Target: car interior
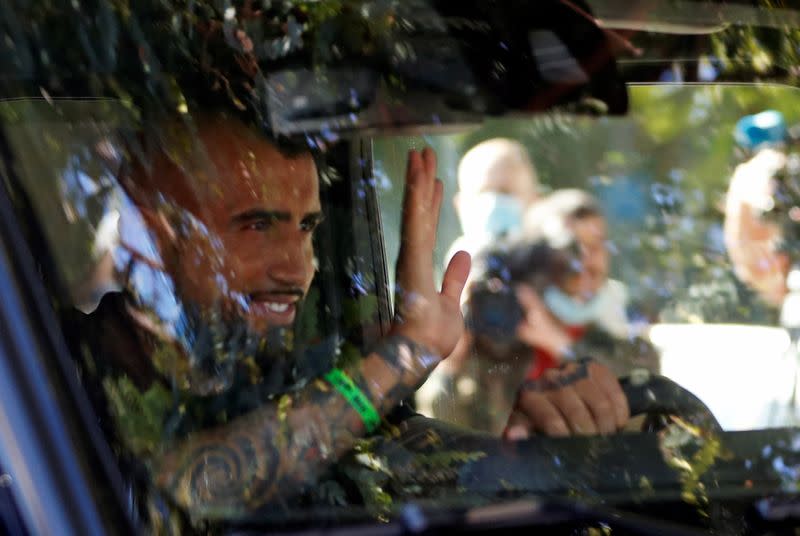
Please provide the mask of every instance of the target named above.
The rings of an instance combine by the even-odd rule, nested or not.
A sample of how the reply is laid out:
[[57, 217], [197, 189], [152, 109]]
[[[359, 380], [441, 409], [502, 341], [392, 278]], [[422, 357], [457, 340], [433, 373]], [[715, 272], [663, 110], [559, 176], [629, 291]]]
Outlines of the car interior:
[[[222, 528], [240, 534], [325, 527], [345, 533], [354, 525], [420, 532], [442, 530], [495, 531], [545, 526], [556, 532], [579, 527], [615, 527], [614, 533], [691, 534], [693, 529], [753, 533], [788, 530], [797, 519], [798, 466], [795, 342], [758, 301], [731, 304], [727, 297], [741, 295], [722, 242], [722, 206], [730, 174], [739, 160], [731, 134], [739, 117], [765, 109], [780, 109], [790, 125], [800, 121], [796, 42], [800, 11], [785, 6], [768, 9], [750, 2], [506, 1], [501, 3], [413, 1], [393, 7], [410, 22], [394, 39], [404, 48], [390, 66], [353, 55], [313, 70], [304, 55], [264, 73], [265, 129], [306, 141], [317, 149], [324, 220], [313, 237], [317, 272], [296, 332], [309, 348], [310, 371], [318, 375], [342, 352], [362, 353], [387, 333], [392, 317], [394, 262], [400, 247], [400, 215], [407, 150], [430, 146], [436, 150], [445, 193], [434, 259], [440, 279], [449, 247], [461, 233], [455, 207], [458, 162], [471, 146], [496, 136], [518, 140], [529, 150], [543, 193], [579, 187], [596, 197], [608, 221], [610, 276], [626, 283], [631, 301], [630, 315], [659, 354], [659, 375], [645, 380], [630, 376], [622, 382], [634, 413], [673, 416], [672, 424], [608, 437], [534, 438], [511, 445], [487, 434], [443, 425], [443, 443], [396, 444], [379, 453], [396, 481], [374, 480], [396, 496], [375, 495], [363, 504], [262, 512]], [[80, 80], [42, 89], [40, 57], [25, 64], [0, 60], [4, 100], [0, 104], [1, 236], [13, 256], [0, 266], [8, 274], [8, 308], [16, 294], [34, 335], [9, 334], [3, 352], [20, 362], [13, 377], [28, 378], [26, 400], [41, 429], [54, 419], [64, 424], [62, 451], [50, 453], [52, 463], [77, 451], [74, 469], [92, 492], [82, 499], [106, 506], [107, 521], [135, 517], [130, 480], [106, 442], [102, 420], [86, 394], [76, 362], [82, 341], [60, 327], [75, 310], [91, 313], [105, 293], [119, 291], [125, 268], [116, 224], [128, 205], [118, 181], [121, 146], [134, 118], [120, 95], [98, 95]], [[19, 534], [33, 510], [14, 504], [35, 499], [36, 479], [18, 454], [21, 469], [0, 466], [0, 529]], [[438, 477], [431, 461], [413, 465], [409, 458], [432, 459], [436, 451], [450, 457]], [[52, 407], [37, 400], [36, 382], [52, 393]], [[344, 11], [334, 28], [345, 31], [355, 14]], [[496, 363], [486, 374], [502, 377], [509, 370]], [[68, 491], [71, 473], [65, 469], [56, 476]], [[426, 412], [418, 397], [406, 404]], [[3, 485], [4, 470], [14, 478], [14, 485]], [[752, 52], [752, 39], [761, 44], [763, 54]]]

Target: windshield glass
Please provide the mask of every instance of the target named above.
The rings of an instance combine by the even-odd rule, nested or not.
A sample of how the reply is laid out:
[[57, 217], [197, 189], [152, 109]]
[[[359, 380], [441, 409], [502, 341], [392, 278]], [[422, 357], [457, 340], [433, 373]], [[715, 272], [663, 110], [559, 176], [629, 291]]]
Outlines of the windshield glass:
[[[620, 377], [640, 367], [668, 376], [701, 397], [727, 431], [795, 425], [790, 337], [779, 325], [789, 266], [795, 261], [780, 226], [792, 226], [768, 215], [741, 220], [759, 210], [750, 197], [759, 193], [751, 186], [741, 193], [742, 184], [775, 181], [782, 162], [797, 159], [793, 144], [765, 145], [755, 151], [736, 145], [737, 123], [751, 112], [780, 109], [787, 126], [792, 124], [798, 92], [791, 88], [734, 86], [630, 87], [631, 107], [629, 117], [595, 119], [556, 113], [534, 119], [488, 121], [486, 125], [457, 135], [380, 138], [375, 143], [376, 178], [389, 259], [399, 250], [400, 191], [396, 186], [407, 149], [429, 145], [437, 149], [445, 194], [435, 256], [439, 274], [458, 248], [473, 254], [473, 303], [468, 289], [464, 307], [476, 324], [476, 339], [463, 355], [455, 354], [436, 371], [417, 395], [418, 406], [424, 414], [497, 433], [504, 429], [516, 389], [531, 366], [546, 366], [551, 354], [548, 331], [520, 334], [523, 312], [501, 298], [503, 292], [491, 285], [528, 281], [537, 291], [549, 316], [577, 340], [588, 338], [586, 353], [600, 352]], [[570, 281], [568, 264], [556, 263], [552, 269], [532, 251], [543, 242], [566, 252], [576, 246], [585, 252], [571, 262], [585, 263]], [[571, 238], [558, 224], [558, 204], [575, 211], [590, 207], [598, 215], [587, 219], [587, 236]], [[613, 296], [606, 306], [593, 309], [587, 295]], [[598, 333], [577, 333], [592, 324], [614, 340], [613, 346]], [[520, 344], [501, 348], [495, 342], [505, 337]], [[511, 252], [524, 260], [504, 258], [501, 252]], [[786, 193], [785, 204], [796, 202]], [[760, 226], [757, 233], [746, 226]]]
[[[488, 523], [518, 510], [484, 510], [520, 498], [546, 501], [530, 523], [563, 518], [622, 519], [618, 511], [587, 515], [586, 504], [670, 516], [724, 533], [741, 518], [713, 502], [730, 498], [744, 512], [759, 497], [798, 490], [797, 376], [800, 333], [800, 93], [774, 80], [797, 83], [796, 36], [757, 9], [703, 3], [702, 17], [686, 20], [687, 1], [655, 17], [628, 13], [616, 2], [597, 2], [598, 20], [583, 2], [510, 0], [506, 2], [349, 1], [233, 2], [52, 3], [0, 11], [4, 37], [0, 43], [0, 173], [18, 216], [18, 228], [32, 254], [84, 391], [129, 488], [130, 515], [153, 533], [192, 533], [397, 520], [413, 532], [438, 519], [443, 525]], [[621, 74], [652, 84], [624, 83]], [[1, 468], [14, 478], [13, 459]]]

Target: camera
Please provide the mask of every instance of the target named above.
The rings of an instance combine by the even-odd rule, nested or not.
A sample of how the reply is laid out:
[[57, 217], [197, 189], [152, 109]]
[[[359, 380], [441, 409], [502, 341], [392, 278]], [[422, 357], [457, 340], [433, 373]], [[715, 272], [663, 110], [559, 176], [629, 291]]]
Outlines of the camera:
[[525, 346], [516, 338], [516, 329], [524, 317], [524, 310], [516, 298], [515, 286], [508, 264], [509, 258], [508, 251], [497, 249], [476, 254], [473, 265], [473, 278], [468, 289], [468, 298], [464, 307], [464, 314], [466, 326], [473, 335], [475, 348], [478, 353], [499, 361], [505, 360], [517, 350]]
[[468, 288], [468, 297], [464, 307], [464, 314], [467, 327], [473, 335], [475, 348], [479, 354], [498, 361], [509, 360], [529, 349], [516, 335], [517, 328], [525, 317], [525, 312], [516, 295], [516, 285], [527, 284], [542, 296], [547, 286], [559, 278], [576, 270], [580, 253], [576, 244], [560, 249], [553, 248], [545, 241], [505, 240], [489, 250], [475, 254], [472, 279]]

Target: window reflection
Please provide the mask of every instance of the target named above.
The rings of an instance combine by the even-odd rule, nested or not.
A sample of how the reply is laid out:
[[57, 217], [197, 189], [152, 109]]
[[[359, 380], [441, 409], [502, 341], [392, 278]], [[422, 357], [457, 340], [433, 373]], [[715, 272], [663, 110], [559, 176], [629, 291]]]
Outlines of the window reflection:
[[[477, 132], [426, 138], [448, 163], [438, 171], [455, 208], [462, 204], [457, 164], [472, 148], [497, 137], [519, 143], [535, 167], [540, 199], [564, 189], [579, 189], [594, 199], [605, 221], [609, 279], [623, 283], [624, 323], [630, 330], [623, 338], [630, 347], [619, 374], [635, 366], [645, 366], [670, 376], [708, 402], [726, 429], [742, 429], [793, 423], [792, 411], [786, 409], [793, 387], [782, 381], [793, 365], [785, 352], [785, 336], [779, 326], [779, 303], [766, 297], [731, 263], [738, 251], [725, 241], [726, 200], [731, 203], [729, 185], [750, 157], [741, 153], [734, 135], [737, 121], [752, 112], [773, 108], [785, 111], [789, 125], [797, 116], [786, 105], [798, 97], [794, 91], [768, 87], [630, 87], [633, 106], [630, 117], [591, 120], [554, 113], [528, 121], [491, 121]], [[480, 341], [470, 340], [441, 367], [417, 396], [422, 411], [465, 424], [477, 418], [488, 431], [502, 429], [504, 409], [496, 411], [496, 420], [486, 416], [486, 408], [524, 381], [531, 353], [515, 343], [516, 328], [524, 314], [514, 307], [504, 258], [515, 240], [502, 240], [499, 233], [488, 240], [502, 252], [478, 261], [472, 279], [487, 265], [497, 276], [485, 285], [493, 290], [495, 317], [484, 322], [495, 330], [489, 340], [516, 357], [510, 361], [481, 361]], [[465, 216], [443, 211], [438, 243], [440, 259], [448, 258], [450, 242], [481, 224], [497, 203], [487, 198]], [[417, 143], [411, 139], [385, 138], [376, 143], [376, 162], [392, 180], [399, 148]], [[757, 390], [758, 409], [744, 408], [738, 393], [755, 391], [747, 375], [785, 386], [777, 391]], [[536, 295], [544, 310], [578, 313], [579, 308], [551, 290], [546, 298]], [[385, 221], [392, 221], [397, 201], [393, 189], [379, 190]], [[751, 343], [771, 348], [767, 359], [753, 371]], [[732, 349], [724, 325], [747, 333], [737, 349]], [[664, 334], [682, 324], [692, 344], [686, 345]], [[495, 220], [519, 221], [517, 206], [506, 205]], [[763, 269], [784, 289], [786, 268]], [[577, 246], [570, 257], [581, 266], [592, 247]], [[710, 378], [727, 373], [739, 383], [725, 387]], [[574, 286], [573, 295], [580, 294], [581, 277], [559, 288]], [[390, 257], [396, 240], [389, 230], [386, 234]], [[559, 273], [569, 273], [569, 261]], [[470, 169], [478, 173], [482, 167], [474, 164]], [[724, 365], [716, 356], [726, 354]], [[778, 228], [768, 219], [763, 224]], [[772, 239], [769, 248], [780, 246]]]

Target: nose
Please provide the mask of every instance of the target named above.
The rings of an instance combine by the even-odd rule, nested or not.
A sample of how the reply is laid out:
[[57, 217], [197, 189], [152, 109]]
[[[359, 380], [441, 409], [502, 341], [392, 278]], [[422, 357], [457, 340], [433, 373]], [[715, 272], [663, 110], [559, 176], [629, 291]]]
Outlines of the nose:
[[274, 253], [269, 276], [277, 283], [283, 286], [306, 288], [313, 276], [313, 248], [311, 238], [301, 233], [287, 233]]
[[598, 278], [603, 278], [607, 276], [608, 268], [608, 251], [603, 247], [596, 247], [589, 250], [584, 250], [582, 257], [582, 262], [586, 271]]

